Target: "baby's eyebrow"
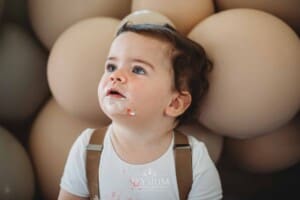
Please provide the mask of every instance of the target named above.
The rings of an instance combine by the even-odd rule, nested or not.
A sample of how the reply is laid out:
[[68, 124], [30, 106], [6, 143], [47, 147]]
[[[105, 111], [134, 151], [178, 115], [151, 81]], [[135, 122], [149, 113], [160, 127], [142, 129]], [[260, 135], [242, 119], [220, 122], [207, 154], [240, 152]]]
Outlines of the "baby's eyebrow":
[[115, 57], [108, 57], [107, 60], [117, 60], [117, 58]]
[[[154, 70], [155, 69], [153, 65], [149, 62], [142, 59], [136, 58], [135, 58], [130, 61], [135, 62], [137, 62], [142, 63], [148, 66]], [[111, 56], [106, 59], [109, 61], [116, 61], [119, 59], [117, 57]]]
[[142, 63], [146, 65], [147, 65], [153, 69], [154, 69], [154, 66], [150, 63], [144, 60], [140, 59], [135, 58], [137, 59], [132, 59], [132, 61]]

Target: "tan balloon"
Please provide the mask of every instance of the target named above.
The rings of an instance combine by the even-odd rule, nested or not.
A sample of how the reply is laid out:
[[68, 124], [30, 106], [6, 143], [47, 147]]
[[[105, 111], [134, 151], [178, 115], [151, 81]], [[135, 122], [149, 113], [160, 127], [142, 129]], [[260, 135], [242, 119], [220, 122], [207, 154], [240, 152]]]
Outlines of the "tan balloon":
[[183, 124], [178, 127], [178, 130], [184, 134], [193, 136], [197, 139], [205, 144], [207, 148], [209, 154], [212, 160], [216, 163], [219, 161], [222, 152], [223, 144], [223, 137], [219, 135], [213, 133], [198, 123], [196, 122], [192, 122], [184, 124]]
[[97, 91], [98, 84], [104, 71], [104, 66], [109, 49], [115, 33], [116, 28], [121, 21], [111, 18], [98, 17], [100, 18], [93, 18], [82, 21], [76, 24], [71, 27], [61, 35], [55, 44], [50, 54], [48, 62], [48, 77], [50, 88], [55, 98], [62, 107], [68, 112], [84, 120], [90, 121], [95, 123], [100, 122], [108, 122], [108, 119], [101, 110], [98, 102]]
[[51, 49], [54, 43], [61, 33], [69, 27], [79, 21], [85, 19], [93, 17], [102, 16], [115, 17], [120, 19], [129, 14], [131, 4], [131, 0], [95, 0], [91, 1], [57, 0], [28, 0], [28, 4], [29, 14], [32, 26], [34, 30], [38, 37], [47, 48]]
[[4, 8], [4, 0], [0, 0], [0, 21], [2, 25], [2, 19]]
[[300, 35], [300, 11], [299, 13], [300, 5], [300, 1], [298, 0], [290, 0], [278, 1], [274, 2], [273, 0], [253, 0], [249, 1], [241, 0], [216, 0], [216, 5], [219, 11], [220, 10], [230, 9], [237, 8], [251, 8], [260, 10], [268, 12], [282, 19], [287, 23]]
[[40, 107], [50, 95], [46, 72], [47, 54], [40, 46], [28, 31], [13, 23], [6, 23], [2, 25], [0, 33], [0, 122], [7, 122], [13, 124], [30, 120]]
[[207, 97], [204, 101], [201, 113], [199, 119], [204, 125], [215, 132], [235, 138], [248, 138], [262, 134], [265, 134], [282, 126], [292, 119], [299, 109], [300, 105], [300, 58], [299, 54], [300, 50], [300, 42], [298, 37], [294, 31], [282, 21], [274, 16], [261, 11], [250, 9], [234, 9], [215, 14], [196, 26], [188, 36], [203, 45], [214, 64], [214, 68], [210, 76], [210, 88]]
[[[274, 174], [256, 174], [239, 168], [235, 164], [227, 155], [225, 150], [218, 164], [218, 169], [222, 183], [222, 187], [223, 191], [226, 191], [226, 197], [233, 197], [233, 199], [262, 199], [262, 194], [268, 199], [263, 191], [269, 191], [274, 185]], [[287, 183], [282, 183], [285, 184]]]
[[175, 28], [175, 26], [172, 21], [165, 16], [157, 12], [148, 10], [138, 10], [128, 15], [123, 19], [122, 20], [119, 27], [120, 27], [127, 22], [129, 22], [135, 24], [141, 24], [146, 23], [157, 24], [161, 25], [168, 24]]
[[152, 10], [160, 13], [168, 17], [175, 25], [179, 32], [186, 34], [200, 21], [214, 13], [214, 6], [212, 0], [189, 0], [188, 2], [180, 0], [162, 0], [164, 1], [156, 0], [132, 0], [132, 11], [143, 10], [143, 9]]
[[0, 188], [0, 199], [7, 200], [13, 200], [17, 199], [32, 200], [34, 196], [35, 188], [35, 184], [33, 168], [28, 154], [25, 149], [17, 139], [7, 130], [0, 126]]
[[248, 171], [258, 173], [270, 173], [286, 169], [292, 166], [300, 161], [300, 115], [297, 119], [293, 120], [287, 125], [265, 135], [249, 139], [240, 140], [231, 138], [226, 140], [224, 147], [224, 149], [236, 164], [241, 168]]
[[38, 115], [33, 124], [29, 139], [29, 149], [36, 170], [37, 180], [43, 199], [52, 200], [57, 198], [59, 190], [59, 185], [67, 156], [71, 147], [75, 140], [83, 130], [89, 127], [98, 127], [104, 124], [92, 124], [75, 118], [64, 111], [57, 103], [54, 99], [51, 99], [45, 106]]
[[[9, 1], [5, 1], [4, 6], [4, 21], [7, 21], [14, 22], [24, 27], [29, 30], [30, 28], [28, 16], [27, 1], [28, 0], [7, 0]], [[3, 4], [2, 2], [4, 2], [3, 0], [0, 0], [0, 11], [1, 9], [1, 4]]]

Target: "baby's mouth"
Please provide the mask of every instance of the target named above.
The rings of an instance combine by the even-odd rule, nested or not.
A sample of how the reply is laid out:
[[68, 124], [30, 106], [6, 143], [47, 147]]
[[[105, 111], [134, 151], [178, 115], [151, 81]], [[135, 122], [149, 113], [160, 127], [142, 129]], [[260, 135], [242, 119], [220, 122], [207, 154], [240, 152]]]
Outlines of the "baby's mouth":
[[104, 107], [108, 112], [116, 114], [120, 114], [130, 116], [135, 116], [136, 114], [135, 112], [130, 105], [129, 100], [119, 89], [113, 88], [111, 88], [107, 90], [105, 97], [103, 100], [103, 103]]
[[125, 95], [124, 95], [119, 91], [116, 89], [109, 89], [106, 94], [106, 96], [117, 98], [120, 98], [125, 99], [126, 98]]

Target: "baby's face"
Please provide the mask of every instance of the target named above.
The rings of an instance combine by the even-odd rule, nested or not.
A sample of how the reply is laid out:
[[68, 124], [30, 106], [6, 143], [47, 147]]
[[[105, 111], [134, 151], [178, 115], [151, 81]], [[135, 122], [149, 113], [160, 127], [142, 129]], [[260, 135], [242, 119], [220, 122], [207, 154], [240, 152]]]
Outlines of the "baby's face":
[[163, 116], [166, 106], [171, 102], [172, 96], [175, 93], [174, 88], [173, 68], [172, 70], [170, 51], [170, 44], [151, 37], [131, 32], [126, 32], [121, 34], [113, 41], [105, 66], [105, 71], [99, 84], [98, 92], [98, 96], [101, 108], [109, 117], [113, 118], [119, 116], [127, 116], [138, 117], [142, 119], [149, 120], [155, 117]]

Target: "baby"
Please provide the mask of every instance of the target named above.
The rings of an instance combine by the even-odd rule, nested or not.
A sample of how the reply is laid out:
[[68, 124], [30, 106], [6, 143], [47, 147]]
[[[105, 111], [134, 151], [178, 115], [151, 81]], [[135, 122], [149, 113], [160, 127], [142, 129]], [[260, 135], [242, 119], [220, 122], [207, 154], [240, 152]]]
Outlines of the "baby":
[[[175, 133], [174, 129], [181, 123], [193, 119], [198, 109], [198, 105], [208, 88], [207, 75], [211, 66], [202, 46], [181, 35], [169, 25], [139, 24], [126, 23], [118, 30], [117, 35], [112, 44], [105, 65], [105, 71], [99, 84], [98, 95], [101, 108], [112, 121], [106, 132], [103, 143], [104, 147], [101, 157], [99, 178], [100, 199], [109, 200], [118, 199], [123, 200], [173, 200], [180, 199], [177, 181], [173, 149]], [[192, 183], [187, 199], [192, 200], [213, 200], [222, 198], [222, 190], [219, 176], [215, 166], [208, 154], [205, 144], [188, 135], [188, 142], [191, 148], [192, 158]], [[69, 154], [61, 182], [60, 200], [75, 199], [89, 199], [85, 165], [86, 161], [86, 147], [94, 130], [86, 129], [75, 142]]]

